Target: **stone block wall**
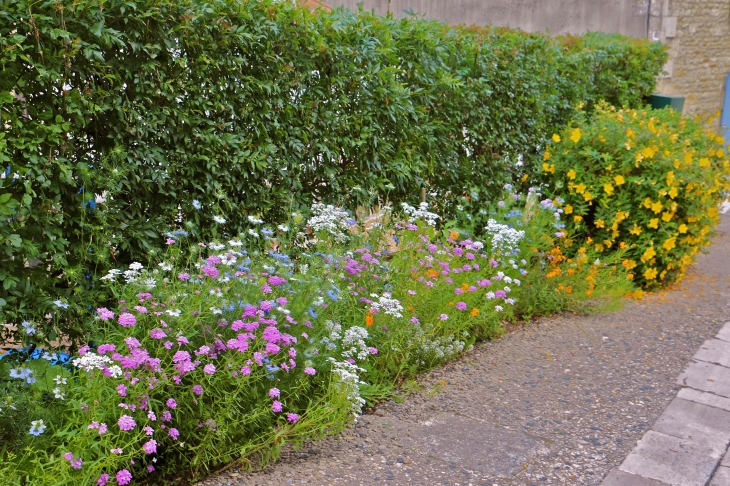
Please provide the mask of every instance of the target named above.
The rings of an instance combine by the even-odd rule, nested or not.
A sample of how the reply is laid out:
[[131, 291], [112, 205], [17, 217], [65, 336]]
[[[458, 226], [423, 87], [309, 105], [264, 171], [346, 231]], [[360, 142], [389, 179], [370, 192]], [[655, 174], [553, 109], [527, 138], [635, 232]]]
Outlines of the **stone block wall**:
[[659, 81], [658, 91], [664, 94], [685, 96], [684, 114], [689, 115], [713, 116], [722, 108], [725, 80], [730, 70], [730, 0], [668, 0], [662, 3], [661, 19], [652, 19], [652, 28], [661, 26], [659, 31], [652, 31], [650, 35], [666, 43], [669, 47], [670, 59], [664, 70], [669, 73]]

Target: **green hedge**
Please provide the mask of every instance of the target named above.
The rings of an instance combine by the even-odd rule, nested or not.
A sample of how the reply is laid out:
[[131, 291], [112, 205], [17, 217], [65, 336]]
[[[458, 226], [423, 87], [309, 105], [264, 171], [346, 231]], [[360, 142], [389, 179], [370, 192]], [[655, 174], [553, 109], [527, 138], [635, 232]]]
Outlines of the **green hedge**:
[[[248, 214], [276, 222], [294, 208], [308, 207], [315, 198], [351, 207], [385, 196], [393, 201], [416, 200], [425, 186], [447, 215], [466, 191], [486, 202], [523, 169], [513, 164], [519, 153], [532, 166], [545, 138], [575, 117], [578, 105], [604, 98], [635, 105], [654, 88], [647, 80], [657, 74], [666, 55], [660, 46], [596, 34], [570, 42], [512, 30], [451, 27], [416, 17], [400, 20], [344, 10], [316, 15], [283, 1], [126, 0], [0, 0], [0, 111], [5, 132], [0, 134], [0, 164], [8, 170], [0, 183], [0, 282], [0, 321], [18, 323], [27, 318], [43, 319], [58, 298], [70, 305], [67, 322], [49, 324], [37, 339], [82, 331], [74, 324], [101, 296], [94, 291], [96, 277], [112, 265], [147, 259], [165, 245], [164, 233], [182, 217], [205, 229], [199, 238], [246, 231]], [[211, 222], [216, 214], [228, 219], [224, 228]], [[200, 212], [193, 209], [194, 199], [202, 205]]]

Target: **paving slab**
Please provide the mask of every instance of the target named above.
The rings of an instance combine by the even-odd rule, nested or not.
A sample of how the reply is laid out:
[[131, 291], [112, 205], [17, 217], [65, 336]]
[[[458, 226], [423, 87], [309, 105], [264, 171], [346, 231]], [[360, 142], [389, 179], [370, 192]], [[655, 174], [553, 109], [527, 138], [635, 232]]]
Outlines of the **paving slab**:
[[715, 473], [709, 486], [730, 486], [730, 467], [720, 467]]
[[712, 393], [699, 391], [692, 388], [682, 388], [676, 397], [702, 404], [728, 411], [730, 411], [730, 398], [723, 397]]
[[648, 431], [631, 454], [624, 460], [619, 469], [626, 472], [661, 481], [674, 486], [705, 486], [710, 479], [721, 457], [713, 449], [699, 444], [691, 440], [682, 439], [654, 431]]
[[694, 359], [721, 365], [726, 367], [730, 367], [730, 342], [717, 339], [713, 339], [705, 342], [694, 356]]
[[679, 377], [677, 381], [678, 384], [730, 398], [730, 368], [705, 362], [693, 362]]
[[653, 425], [651, 430], [682, 439], [687, 439], [711, 449], [715, 457], [720, 458], [724, 455], [730, 440], [730, 412], [679, 398], [675, 398]]
[[716, 337], [719, 339], [730, 342], [730, 322], [727, 322], [721, 329], [718, 333]]
[[601, 485], [602, 486], [666, 486], [666, 483], [629, 473], [624, 472], [614, 468], [607, 476]]
[[721, 462], [721, 466], [723, 466], [730, 467], [730, 450], [728, 450], [723, 458]]

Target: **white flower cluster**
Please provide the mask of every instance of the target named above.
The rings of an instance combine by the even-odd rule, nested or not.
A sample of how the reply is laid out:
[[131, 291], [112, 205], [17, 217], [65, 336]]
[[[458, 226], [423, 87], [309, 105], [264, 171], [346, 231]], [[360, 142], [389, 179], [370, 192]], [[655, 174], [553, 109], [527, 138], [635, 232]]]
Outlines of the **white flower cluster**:
[[507, 225], [497, 223], [494, 219], [489, 219], [486, 228], [485, 227], [486, 232], [492, 236], [492, 251], [500, 251], [504, 253], [511, 253], [515, 251], [519, 251], [518, 245], [520, 241], [525, 235], [525, 231], [511, 228]]
[[340, 362], [331, 357], [327, 359], [332, 363], [332, 372], [337, 378], [337, 385], [340, 391], [347, 396], [348, 401], [351, 403], [351, 411], [356, 418], [361, 412], [362, 408], [365, 404], [365, 400], [360, 395], [359, 384], [366, 384], [360, 380], [359, 373], [367, 371], [366, 370], [346, 361]]
[[435, 226], [436, 222], [440, 217], [439, 215], [428, 211], [428, 203], [424, 202], [420, 203], [418, 208], [411, 206], [406, 203], [401, 203], [404, 212], [409, 216], [408, 220], [411, 224], [418, 219], [422, 220], [431, 226]]
[[54, 393], [54, 397], [61, 400], [65, 400], [65, 394], [60, 385], [67, 385], [67, 378], [58, 375], [53, 379], [57, 386], [53, 388], [52, 392]]
[[365, 360], [369, 356], [370, 352], [365, 340], [369, 337], [369, 333], [365, 328], [358, 326], [354, 326], [346, 330], [342, 339], [342, 356], [346, 358], [352, 358], [356, 357], [360, 360]]
[[92, 352], [88, 352], [80, 357], [73, 359], [72, 362], [74, 366], [88, 372], [90, 372], [96, 369], [103, 371], [108, 371], [113, 378], [119, 378], [122, 374], [122, 369], [117, 365], [112, 365], [113, 361], [110, 357], [98, 355]]
[[334, 237], [336, 242], [344, 242], [348, 238], [345, 231], [353, 225], [354, 221], [345, 210], [336, 207], [331, 205], [326, 205], [318, 203], [314, 203], [311, 208], [313, 216], [307, 221], [307, 225], [311, 227], [314, 231], [325, 231]]
[[384, 294], [383, 296], [379, 296], [376, 294], [371, 294], [372, 298], [379, 299], [371, 304], [372, 308], [382, 311], [386, 314], [394, 317], [401, 318], [403, 317], [402, 313], [404, 309], [400, 301], [396, 299], [392, 299], [389, 294]]
[[342, 338], [342, 328], [340, 324], [331, 320], [328, 320], [324, 323], [326, 331], [330, 334], [321, 340], [325, 345], [327, 349], [333, 351], [337, 349], [337, 344]]
[[433, 325], [427, 325], [425, 330], [419, 323], [412, 327], [412, 337], [409, 339], [408, 346], [415, 350], [416, 358], [421, 365], [433, 365], [455, 357], [463, 352], [465, 345], [464, 341], [457, 340], [455, 336], [451, 335], [444, 337], [433, 337]]

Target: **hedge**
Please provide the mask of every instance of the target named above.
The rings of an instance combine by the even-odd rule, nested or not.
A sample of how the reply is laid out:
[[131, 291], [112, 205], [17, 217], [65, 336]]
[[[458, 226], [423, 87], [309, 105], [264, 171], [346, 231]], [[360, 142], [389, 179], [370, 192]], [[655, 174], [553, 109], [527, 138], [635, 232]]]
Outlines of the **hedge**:
[[[105, 296], [96, 293], [96, 279], [112, 265], [153, 258], [165, 244], [164, 232], [183, 218], [194, 219], [202, 240], [215, 235], [214, 215], [226, 218], [225, 233], [233, 235], [248, 229], [247, 215], [280, 221], [291, 208], [306, 208], [315, 198], [353, 208], [385, 197], [394, 202], [417, 199], [424, 187], [447, 215], [466, 191], [487, 202], [521, 169], [513, 164], [518, 154], [533, 165], [545, 138], [575, 117], [579, 106], [603, 99], [636, 105], [654, 89], [650, 79], [659, 72], [667, 55], [661, 45], [596, 34], [570, 41], [510, 30], [452, 27], [414, 16], [403, 20], [340, 9], [325, 15], [277, 1], [123, 0], [0, 0], [0, 111], [5, 132], [0, 133], [0, 163], [6, 167], [0, 193], [0, 282], [0, 321], [15, 323], [47, 315], [55, 302], [70, 306], [65, 322], [50, 323], [38, 338], [57, 338], [57, 330], [74, 338], [83, 330], [75, 323]], [[205, 209], [193, 213], [193, 203]]]

